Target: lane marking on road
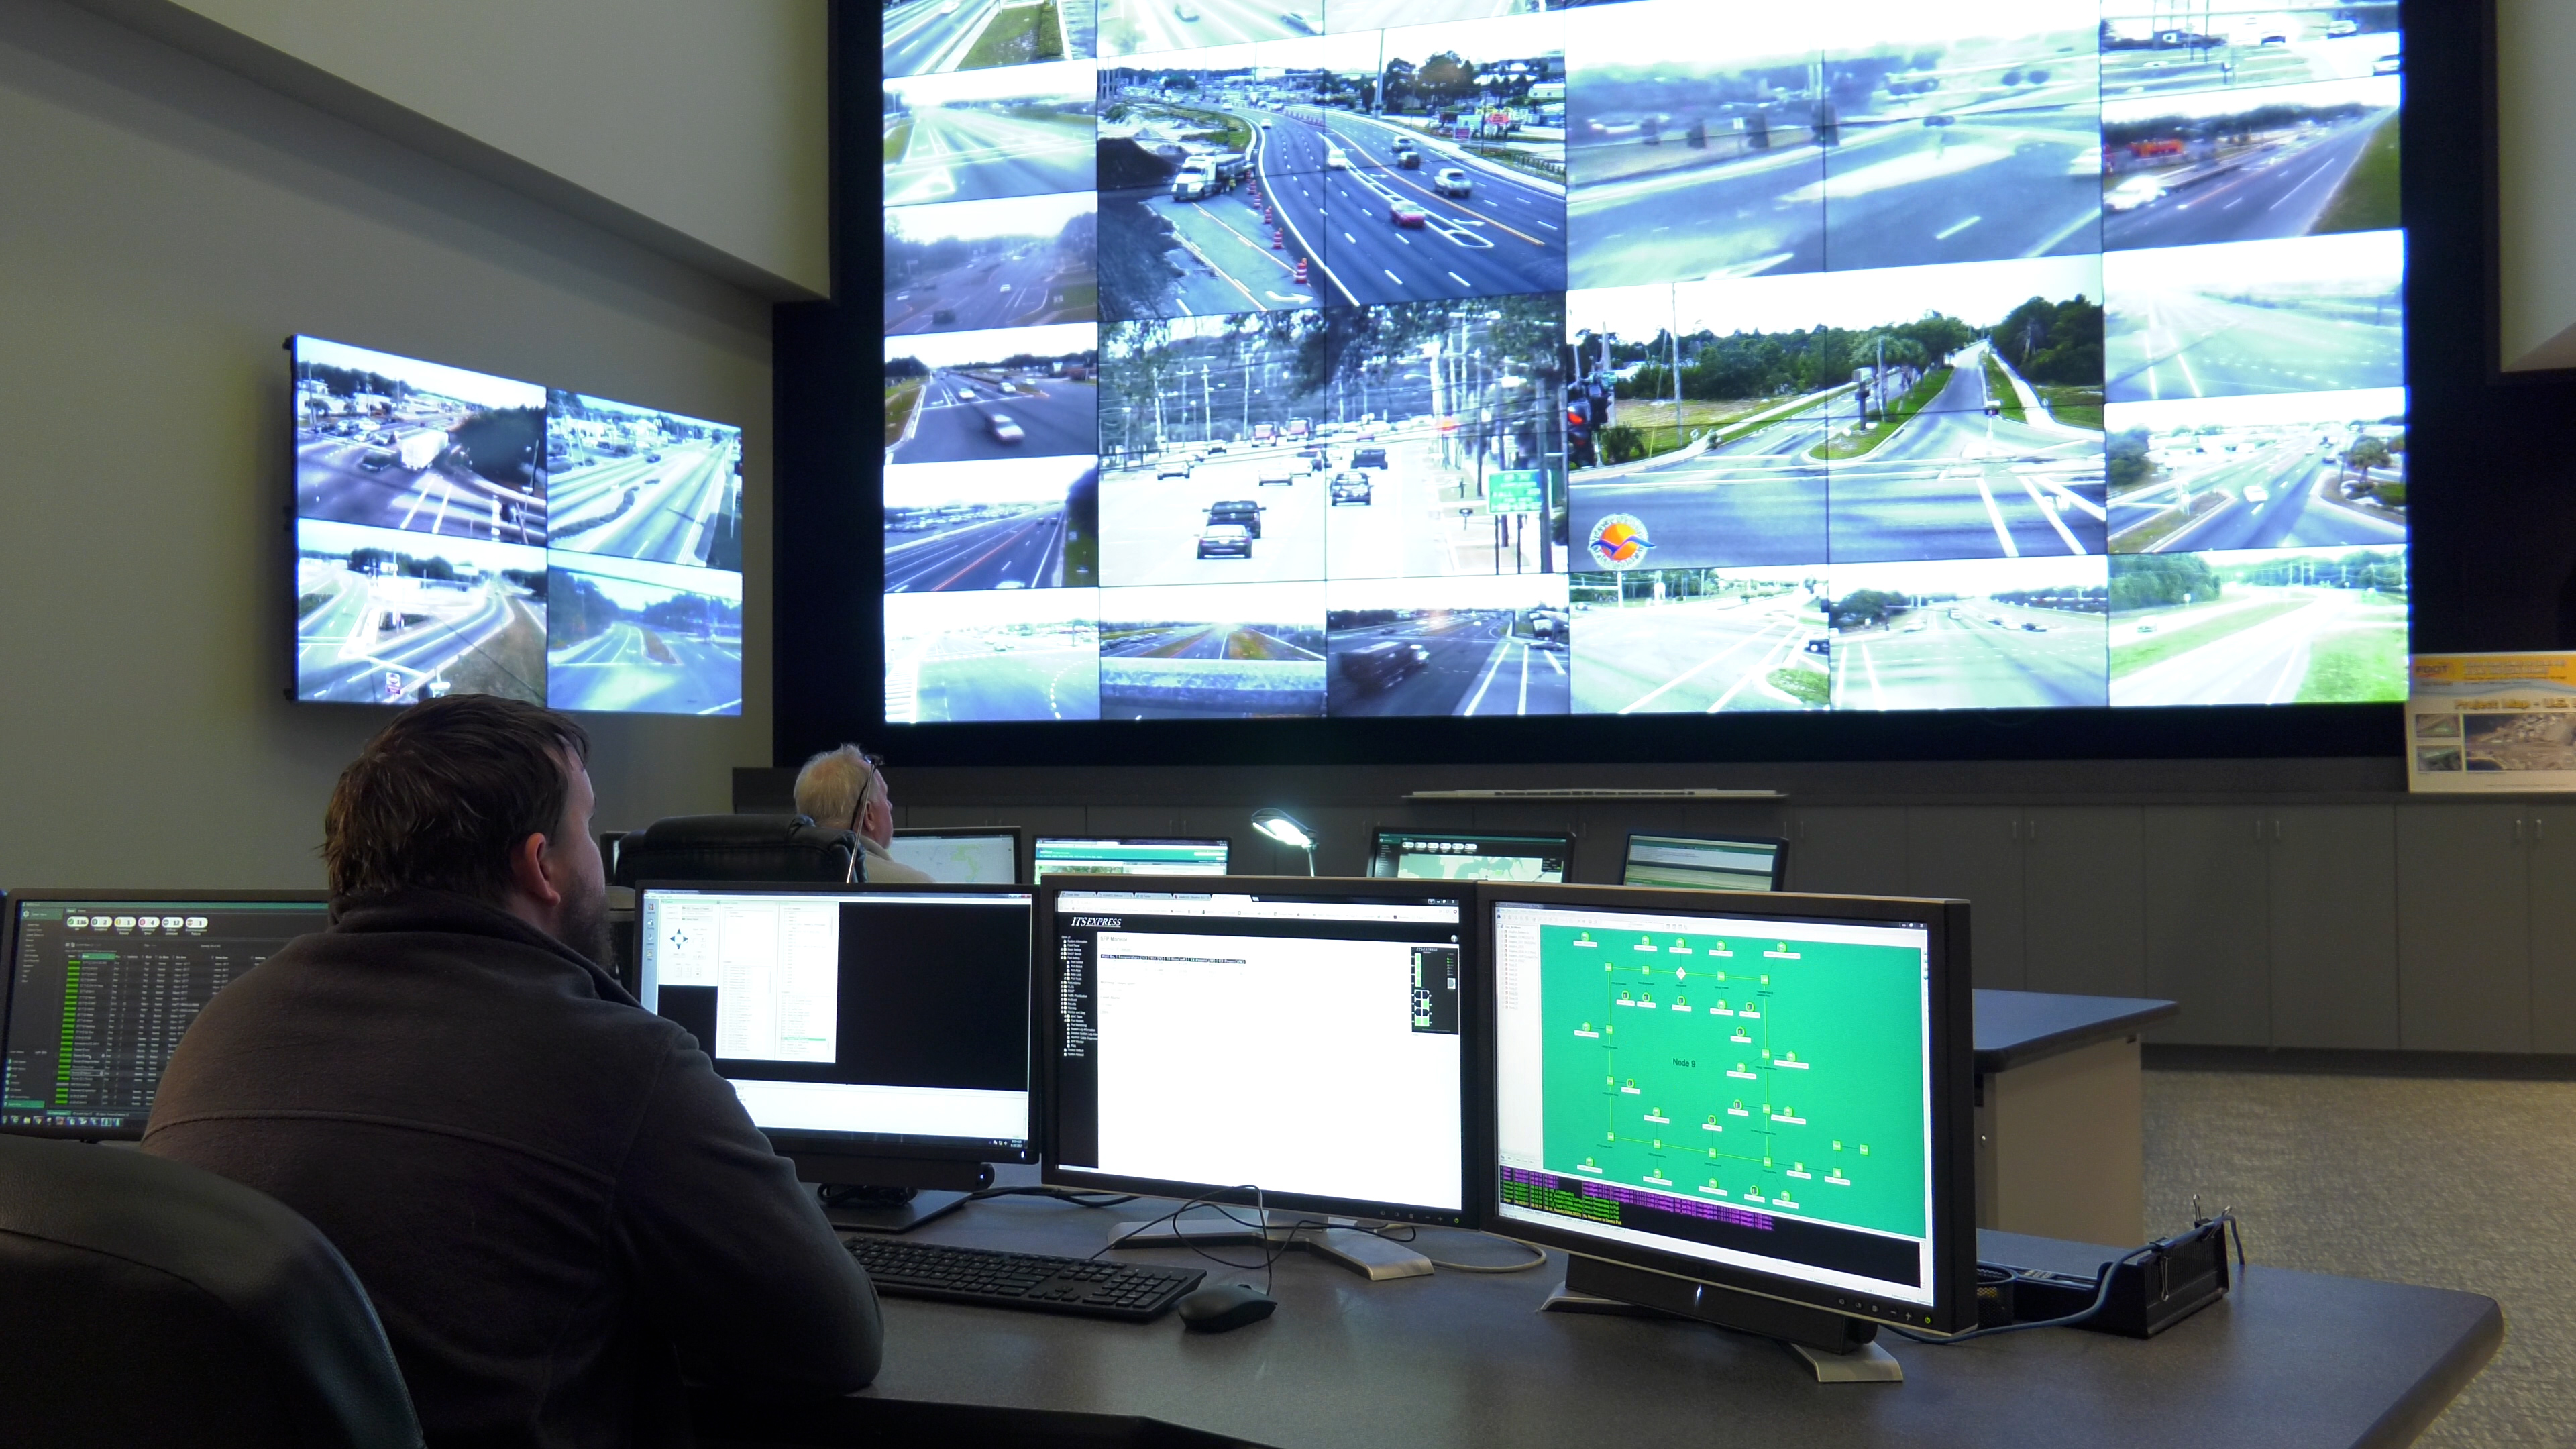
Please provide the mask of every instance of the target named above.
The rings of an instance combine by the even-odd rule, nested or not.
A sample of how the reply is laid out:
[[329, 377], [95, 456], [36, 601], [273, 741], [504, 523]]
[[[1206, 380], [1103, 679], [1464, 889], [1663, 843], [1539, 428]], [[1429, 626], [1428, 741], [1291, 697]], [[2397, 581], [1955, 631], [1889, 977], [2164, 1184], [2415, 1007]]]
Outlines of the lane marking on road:
[[1520, 644], [1519, 657], [1520, 674], [1516, 714], [1523, 716], [1528, 715], [1528, 688], [1530, 668], [1530, 651], [1527, 643]]
[[1772, 622], [1753, 632], [1740, 637], [1724, 649], [1620, 709], [1619, 714], [1626, 715], [1646, 708], [1663, 695], [1750, 646], [1766, 643], [1774, 630], [1786, 627], [1794, 631], [1794, 622]]
[[1508, 651], [1509, 640], [1496, 644], [1475, 693], [1462, 713], [1471, 716], [1477, 713], [1486, 694]]
[[1984, 472], [1981, 467], [1975, 474], [1976, 486], [1994, 531], [2007, 557], [2019, 557], [2018, 548], [2002, 516], [1996, 501], [1984, 477]]
[[1402, 278], [1390, 270], [1382, 269], [1383, 273], [1394, 283], [1399, 286], [1405, 285]]
[[1763, 680], [1788, 657], [1791, 647], [1796, 641], [1795, 627], [1753, 668], [1743, 672], [1732, 686], [1708, 706], [1706, 713], [1723, 712], [1735, 697], [1758, 679]]
[[1883, 692], [1878, 674], [1875, 669], [1873, 652], [1864, 648], [1860, 650], [1863, 666], [1868, 678], [1872, 708], [1878, 710], [1886, 709]]
[[2051, 524], [2071, 553], [2081, 556], [2088, 552], [2063, 521], [2058, 509], [2052, 506], [2028, 476], [2016, 474], [2042, 518]]
[[1936, 240], [1945, 241], [1978, 224], [1982, 219], [1982, 215], [1973, 215], [1936, 233]]

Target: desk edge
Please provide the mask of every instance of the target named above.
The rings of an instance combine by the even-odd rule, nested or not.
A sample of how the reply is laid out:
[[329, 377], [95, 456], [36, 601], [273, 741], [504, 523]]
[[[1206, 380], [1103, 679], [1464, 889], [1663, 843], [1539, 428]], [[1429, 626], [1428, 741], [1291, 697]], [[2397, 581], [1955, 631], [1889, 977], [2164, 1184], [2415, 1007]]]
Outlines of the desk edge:
[[2456, 1342], [2356, 1443], [2356, 1449], [2400, 1449], [2415, 1442], [2493, 1358], [2504, 1338], [2505, 1322], [2499, 1303], [2483, 1295], [2478, 1295], [2486, 1307], [2472, 1331]]

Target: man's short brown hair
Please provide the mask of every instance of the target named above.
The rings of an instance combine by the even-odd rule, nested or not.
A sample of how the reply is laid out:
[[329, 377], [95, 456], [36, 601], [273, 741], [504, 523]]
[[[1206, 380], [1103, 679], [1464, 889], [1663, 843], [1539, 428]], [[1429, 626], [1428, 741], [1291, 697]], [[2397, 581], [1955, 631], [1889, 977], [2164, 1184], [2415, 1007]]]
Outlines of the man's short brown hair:
[[583, 728], [568, 716], [533, 705], [487, 695], [457, 695], [411, 706], [373, 738], [340, 776], [326, 811], [323, 853], [330, 889], [335, 899], [405, 889], [442, 890], [495, 901], [505, 896], [512, 882], [510, 856], [531, 833], [553, 837], [560, 828], [570, 783], [566, 758], [586, 762], [589, 741]]

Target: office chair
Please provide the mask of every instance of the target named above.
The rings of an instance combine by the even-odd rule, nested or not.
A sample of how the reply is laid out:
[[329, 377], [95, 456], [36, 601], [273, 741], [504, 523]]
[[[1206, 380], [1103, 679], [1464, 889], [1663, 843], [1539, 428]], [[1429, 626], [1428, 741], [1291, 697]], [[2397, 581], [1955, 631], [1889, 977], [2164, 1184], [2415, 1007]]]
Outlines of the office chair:
[[0, 1383], [0, 1440], [59, 1449], [164, 1444], [204, 1449], [419, 1449], [423, 1437], [384, 1332], [364, 1292], [337, 1250], [305, 1219], [264, 1194], [196, 1168], [118, 1148], [0, 1136]]
[[808, 816], [728, 814], [666, 817], [620, 839], [611, 884], [630, 887], [641, 881], [695, 882], [838, 883], [848, 879], [857, 837], [847, 830], [818, 827]]

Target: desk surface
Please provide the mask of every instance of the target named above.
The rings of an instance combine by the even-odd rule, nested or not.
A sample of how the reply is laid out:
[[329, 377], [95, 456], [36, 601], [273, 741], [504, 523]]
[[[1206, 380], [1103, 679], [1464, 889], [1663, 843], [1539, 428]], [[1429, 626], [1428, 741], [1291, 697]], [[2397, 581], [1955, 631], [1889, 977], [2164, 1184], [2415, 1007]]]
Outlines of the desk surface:
[[2179, 1004], [2169, 1000], [2107, 997], [1982, 989], [1974, 992], [1974, 1033], [1977, 1070], [1988, 1075], [2104, 1041], [2132, 1035], [2145, 1026], [2180, 1014]]
[[[1456, 1273], [1377, 1284], [1300, 1252], [1277, 1264], [1278, 1311], [1271, 1320], [1227, 1335], [1187, 1335], [1170, 1316], [1145, 1326], [888, 1298], [886, 1367], [872, 1393], [893, 1399], [1140, 1416], [1288, 1449], [1359, 1445], [1549, 1445], [1603, 1440], [1704, 1443], [1721, 1423], [1729, 1440], [1773, 1448], [1972, 1443], [1990, 1446], [2393, 1446], [2410, 1441], [2487, 1361], [2503, 1336], [2498, 1305], [2474, 1294], [2254, 1267], [2231, 1297], [2148, 1342], [2053, 1329], [1940, 1348], [1880, 1335], [1908, 1374], [1904, 1385], [1822, 1385], [1775, 1344], [1680, 1320], [1537, 1313], [1564, 1262], [1510, 1277]], [[1034, 1198], [987, 1200], [919, 1231], [924, 1239], [1086, 1256], [1143, 1204], [1102, 1212]], [[1990, 1231], [1979, 1236], [1987, 1259], [2087, 1272], [2109, 1252]], [[1464, 1233], [1426, 1230], [1417, 1246], [1434, 1257], [1500, 1263], [1524, 1250]], [[1200, 1262], [1177, 1247], [1117, 1255], [1158, 1262]], [[1211, 1281], [1261, 1280], [1212, 1266]], [[1216, 1250], [1249, 1262], [1256, 1249]]]

